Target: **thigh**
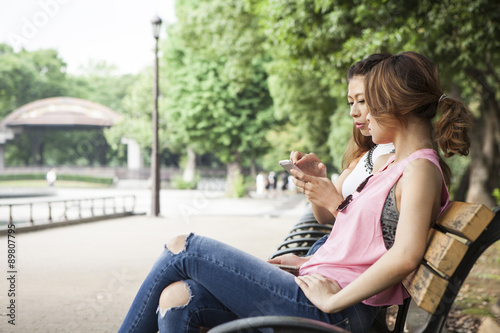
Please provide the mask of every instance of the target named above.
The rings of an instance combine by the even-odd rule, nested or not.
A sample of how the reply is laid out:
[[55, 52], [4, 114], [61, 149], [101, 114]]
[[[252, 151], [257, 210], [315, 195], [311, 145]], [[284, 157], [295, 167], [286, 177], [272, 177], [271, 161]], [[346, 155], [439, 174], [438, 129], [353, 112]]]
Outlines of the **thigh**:
[[349, 330], [348, 322], [359, 319], [355, 308], [349, 308], [339, 313], [333, 314], [327, 314], [318, 309], [308, 300], [295, 282], [293, 275], [277, 268], [265, 261], [222, 243], [206, 238], [198, 236], [188, 236], [186, 250], [183, 260], [184, 266], [181, 270], [191, 279], [195, 280], [205, 288], [226, 307], [232, 312], [241, 318], [265, 315], [282, 315], [306, 317], [321, 320], [333, 324], [339, 324]]

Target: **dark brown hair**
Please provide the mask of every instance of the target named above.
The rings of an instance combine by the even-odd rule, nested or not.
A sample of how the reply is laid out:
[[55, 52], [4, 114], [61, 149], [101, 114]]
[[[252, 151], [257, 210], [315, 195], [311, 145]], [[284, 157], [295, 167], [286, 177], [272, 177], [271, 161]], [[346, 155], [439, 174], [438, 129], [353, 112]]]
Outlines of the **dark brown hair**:
[[[357, 158], [370, 149], [375, 145], [370, 136], [364, 136], [353, 123], [352, 134], [345, 151], [342, 160], [342, 165], [343, 169], [347, 168], [352, 161]], [[348, 69], [347, 76], [347, 83], [355, 76], [366, 76], [374, 66], [383, 60], [389, 58], [392, 54], [380, 53], [378, 54], [373, 54], [368, 57], [367, 58], [357, 62]]]
[[[413, 52], [405, 52], [392, 56], [380, 62], [366, 75], [365, 86], [365, 98], [371, 114], [382, 126], [393, 127], [398, 123], [405, 124], [410, 115], [428, 120], [429, 127], [435, 140], [434, 149], [438, 152], [437, 145], [441, 148], [445, 156], [449, 157], [456, 154], [465, 155], [469, 154], [470, 140], [467, 132], [472, 127], [473, 121], [472, 115], [463, 103], [450, 97], [444, 97], [436, 67], [426, 56]], [[440, 157], [440, 163], [447, 182], [450, 176], [450, 170]], [[432, 121], [437, 114], [439, 108], [442, 114], [434, 129]]]

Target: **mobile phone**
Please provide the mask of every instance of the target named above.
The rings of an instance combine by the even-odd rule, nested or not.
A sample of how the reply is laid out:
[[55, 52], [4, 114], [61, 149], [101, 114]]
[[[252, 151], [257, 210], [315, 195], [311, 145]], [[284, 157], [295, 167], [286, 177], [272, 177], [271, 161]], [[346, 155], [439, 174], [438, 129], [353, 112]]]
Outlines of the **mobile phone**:
[[291, 174], [290, 170], [293, 169], [297, 170], [301, 172], [303, 172], [300, 169], [289, 160], [283, 160], [279, 161], [279, 163], [287, 172]]
[[287, 265], [277, 264], [272, 264], [275, 266], [279, 268], [296, 276], [300, 275], [299, 274], [299, 267]]

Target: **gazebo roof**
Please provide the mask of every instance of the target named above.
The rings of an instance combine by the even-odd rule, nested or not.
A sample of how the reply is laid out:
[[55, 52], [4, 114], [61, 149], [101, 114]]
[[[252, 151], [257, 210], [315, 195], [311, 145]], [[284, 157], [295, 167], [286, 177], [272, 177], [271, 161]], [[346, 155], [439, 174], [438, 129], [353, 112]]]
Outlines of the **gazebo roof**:
[[5, 117], [0, 124], [0, 128], [13, 127], [87, 127], [85, 128], [108, 127], [112, 126], [121, 118], [118, 113], [109, 108], [97, 103], [77, 98], [67, 97], [54, 97], [39, 100], [29, 103], [15, 110]]

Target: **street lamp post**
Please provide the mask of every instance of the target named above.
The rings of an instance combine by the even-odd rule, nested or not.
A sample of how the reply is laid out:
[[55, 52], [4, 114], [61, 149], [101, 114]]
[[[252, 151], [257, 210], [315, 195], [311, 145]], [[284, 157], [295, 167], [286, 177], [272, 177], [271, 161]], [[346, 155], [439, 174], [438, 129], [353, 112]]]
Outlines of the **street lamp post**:
[[153, 35], [155, 39], [155, 43], [154, 80], [153, 91], [154, 105], [152, 118], [153, 126], [153, 138], [151, 158], [151, 179], [152, 183], [151, 212], [151, 216], [158, 216], [160, 212], [159, 194], [160, 190], [160, 169], [158, 143], [158, 103], [159, 87], [158, 54], [158, 43], [162, 21], [160, 17], [156, 16], [151, 21], [153, 29]]

